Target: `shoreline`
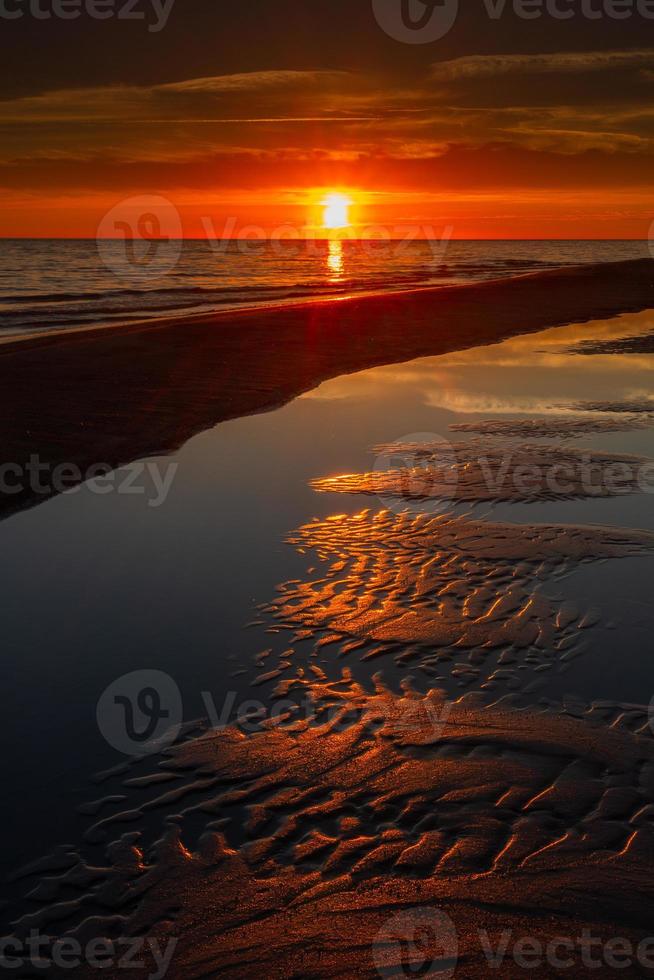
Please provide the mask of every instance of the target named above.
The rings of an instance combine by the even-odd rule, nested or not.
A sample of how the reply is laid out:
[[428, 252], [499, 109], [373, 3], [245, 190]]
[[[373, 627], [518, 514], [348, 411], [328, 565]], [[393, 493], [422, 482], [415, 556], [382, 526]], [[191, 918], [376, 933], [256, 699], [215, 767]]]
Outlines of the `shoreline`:
[[[465, 292], [471, 293], [483, 287], [494, 287], [528, 280], [539, 281], [570, 273], [599, 272], [605, 269], [653, 263], [654, 277], [654, 261], [646, 258], [609, 263], [572, 265], [565, 265], [550, 269], [525, 272], [476, 281], [442, 285], [429, 285], [381, 290], [365, 290], [333, 296], [306, 297], [245, 307], [217, 309], [205, 312], [155, 316], [143, 318], [134, 316], [122, 321], [84, 324], [68, 328], [46, 329], [13, 334], [0, 338], [0, 357], [6, 347], [21, 346], [35, 347], [44, 342], [76, 337], [90, 337], [94, 335], [163, 329], [168, 327], [206, 324], [231, 318], [238, 319], [311, 310], [315, 307], [334, 306], [365, 301], [399, 298], [411, 299], [427, 295], [435, 299], [443, 295], [454, 298]], [[654, 278], [652, 284], [654, 304]], [[637, 312], [635, 308], [624, 312]], [[587, 319], [596, 318], [592, 314]]]
[[[598, 265], [573, 266], [466, 285], [415, 289], [309, 302], [291, 306], [217, 313], [50, 334], [0, 345], [0, 397], [2, 445], [0, 463], [20, 463], [34, 455], [53, 466], [71, 462], [85, 472], [99, 462], [116, 468], [137, 459], [173, 453], [193, 436], [223, 421], [277, 408], [331, 378], [369, 368], [486, 345], [552, 327], [654, 308], [654, 263], [650, 258]], [[0, 518], [44, 501], [27, 494], [0, 496]]]
[[[363, 291], [333, 296], [304, 297], [296, 300], [282, 300], [277, 303], [266, 303], [262, 301], [260, 305], [233, 308], [229, 307], [198, 313], [183, 312], [176, 315], [153, 316], [146, 318], [135, 316], [122, 321], [93, 324], [85, 324], [67, 328], [37, 330], [0, 337], [0, 348], [17, 344], [34, 343], [52, 338], [59, 339], [75, 335], [113, 331], [120, 332], [134, 328], [145, 330], [149, 327], [154, 328], [205, 322], [227, 318], [296, 310], [330, 303], [337, 304], [354, 300], [419, 293], [427, 291], [432, 292], [450, 288], [466, 288], [468, 283], [454, 286], [426, 286], [407, 289], [396, 289]], [[521, 276], [512, 276], [504, 278], [517, 279]], [[487, 282], [503, 281], [494, 279]]]

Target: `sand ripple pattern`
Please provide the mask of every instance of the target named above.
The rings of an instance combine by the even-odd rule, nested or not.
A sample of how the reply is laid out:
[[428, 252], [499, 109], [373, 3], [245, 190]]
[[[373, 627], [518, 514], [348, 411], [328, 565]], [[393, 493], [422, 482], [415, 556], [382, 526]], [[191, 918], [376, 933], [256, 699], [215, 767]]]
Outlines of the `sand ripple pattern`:
[[584, 435], [603, 434], [646, 428], [651, 424], [648, 420], [636, 416], [620, 418], [599, 418], [590, 416], [574, 418], [553, 416], [534, 419], [493, 419], [464, 423], [457, 423], [450, 426], [451, 431], [477, 434], [485, 436], [521, 439], [546, 439], [557, 438], [566, 439]]
[[[425, 907], [442, 910], [455, 925], [459, 954], [469, 976], [486, 975], [479, 928], [548, 939], [560, 934], [566, 920], [606, 938], [647, 935], [653, 888], [649, 867], [654, 856], [654, 747], [646, 708], [600, 703], [555, 714], [544, 709], [517, 710], [509, 694], [489, 706], [482, 693], [471, 692], [453, 702], [438, 688], [422, 694], [406, 676], [400, 696], [389, 689], [378, 672], [364, 687], [346, 666], [331, 681], [316, 663], [278, 682], [274, 696], [283, 710], [260, 719], [253, 730], [236, 725], [193, 735], [167, 752], [158, 765], [142, 760], [102, 776], [106, 795], [83, 808], [89, 822], [83, 847], [66, 847], [25, 871], [32, 909], [13, 923], [17, 937], [35, 930], [85, 941], [101, 936], [145, 935], [163, 945], [171, 936], [179, 940], [173, 967], [175, 977], [373, 976], [380, 935], [393, 915]], [[566, 574], [582, 561], [618, 559], [652, 553], [654, 534], [596, 527], [487, 523], [454, 516], [430, 518], [364, 513], [311, 522], [292, 538], [301, 553], [314, 552], [327, 565], [320, 579], [286, 584], [268, 610], [273, 621], [304, 637], [373, 655], [371, 647], [429, 665], [448, 652], [484, 659], [495, 649], [548, 662], [564, 660], [594, 619], [540, 595], [537, 582]], [[407, 969], [406, 951], [400, 943], [383, 948], [389, 970]], [[141, 978], [143, 970], [106, 970], [107, 977]], [[438, 963], [440, 936], [429, 936], [427, 952]], [[300, 698], [314, 706], [310, 717], [297, 710]], [[521, 976], [508, 963], [501, 975]]]
[[583, 341], [568, 349], [567, 353], [578, 355], [601, 355], [650, 354], [654, 353], [654, 333], [646, 333], [628, 337], [618, 338], [607, 340], [593, 340]]
[[652, 416], [649, 420], [650, 424], [654, 422], [654, 399], [648, 397], [644, 398], [619, 401], [591, 401], [579, 402], [568, 407], [571, 411], [593, 412], [615, 414], [629, 414], [633, 415], [644, 414]]
[[621, 496], [654, 490], [654, 461], [642, 456], [596, 452], [551, 446], [527, 445], [518, 446], [504, 445], [489, 447], [475, 441], [447, 446], [425, 443], [399, 443], [377, 446], [374, 451], [380, 459], [391, 461], [395, 458], [412, 464], [367, 473], [349, 474], [315, 480], [310, 485], [319, 492], [354, 493], [414, 501], [437, 500], [472, 502], [537, 502]]
[[601, 621], [601, 612], [591, 609], [583, 611], [564, 599], [556, 601], [543, 593], [543, 584], [564, 578], [581, 563], [650, 554], [654, 548], [654, 533], [576, 525], [518, 525], [480, 521], [450, 515], [433, 518], [365, 512], [354, 515], [343, 515], [305, 525], [290, 540], [301, 553], [315, 554], [324, 565], [314, 578], [280, 585], [278, 598], [264, 609], [285, 629], [295, 631], [295, 640], [314, 639], [316, 654], [326, 646], [337, 645], [339, 656], [353, 653], [365, 660], [388, 657], [419, 670], [435, 684], [444, 680], [443, 665], [459, 687], [479, 682], [483, 691], [493, 691], [500, 684], [515, 691], [526, 683], [517, 671], [530, 666], [536, 674], [553, 669], [563, 671], [585, 648], [585, 632]]
[[[556, 935], [577, 935], [584, 925], [605, 938], [646, 936], [654, 888], [649, 868], [653, 855], [654, 748], [644, 710], [599, 703], [580, 718], [498, 708], [481, 710], [469, 697], [448, 705], [436, 694], [395, 696], [378, 681], [374, 693], [365, 692], [345, 671], [339, 682], [301, 681], [325, 716], [323, 724], [281, 719], [248, 737], [235, 728], [209, 733], [168, 751], [157, 777], [125, 779], [125, 791], [133, 795], [137, 783], [148, 801], [103, 820], [103, 831], [121, 835], [121, 826], [130, 821], [138, 828], [113, 840], [102, 863], [91, 864], [75, 851], [33, 892], [42, 910], [15, 924], [19, 936], [34, 927], [66, 934], [78, 936], [145, 934], [162, 942], [177, 936], [174, 976], [195, 977], [373, 976], [378, 935], [393, 914], [425, 907], [443, 910], [455, 925], [463, 976], [488, 976], [478, 930], [511, 930], [546, 941]], [[171, 813], [155, 846], [145, 847], [139, 828], [146, 810]], [[388, 950], [388, 967], [407, 969], [399, 943]], [[428, 954], [439, 963], [438, 934], [426, 940]], [[187, 826], [200, 821], [204, 827], [192, 847]], [[122, 969], [106, 976], [142, 977], [142, 970]], [[501, 976], [524, 975], [508, 963]]]

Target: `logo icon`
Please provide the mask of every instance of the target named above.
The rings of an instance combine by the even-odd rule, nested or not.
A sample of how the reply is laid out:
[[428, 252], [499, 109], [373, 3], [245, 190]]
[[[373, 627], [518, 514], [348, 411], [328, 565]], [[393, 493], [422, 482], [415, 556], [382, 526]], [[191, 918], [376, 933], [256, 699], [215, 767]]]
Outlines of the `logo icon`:
[[123, 676], [111, 684], [103, 693], [98, 703], [96, 716], [99, 729], [106, 741], [114, 748], [126, 755], [135, 756], [149, 755], [160, 751], [175, 741], [179, 733], [183, 718], [182, 698], [178, 686], [169, 675], [161, 671], [141, 670]]
[[439, 909], [423, 907], [400, 912], [388, 920], [376, 936], [373, 948], [373, 958], [378, 974], [383, 977], [437, 977], [446, 980], [454, 976], [458, 959], [458, 940], [455, 927], [450, 917]]
[[373, 0], [373, 9], [378, 25], [392, 38], [403, 43], [412, 44], [423, 44], [434, 43], [447, 35], [454, 25], [458, 15], [459, 0]]
[[157, 196], [139, 196], [124, 200], [109, 211], [99, 225], [96, 238], [98, 250], [103, 263], [120, 279], [136, 284], [163, 278], [176, 266], [182, 252], [183, 232], [179, 213], [172, 203], [165, 198]]
[[395, 513], [425, 514], [434, 516], [448, 511], [456, 497], [458, 484], [458, 468], [456, 454], [452, 445], [446, 438], [434, 433], [414, 433], [399, 439], [392, 443], [377, 447], [374, 469], [374, 484], [380, 502], [385, 509]]

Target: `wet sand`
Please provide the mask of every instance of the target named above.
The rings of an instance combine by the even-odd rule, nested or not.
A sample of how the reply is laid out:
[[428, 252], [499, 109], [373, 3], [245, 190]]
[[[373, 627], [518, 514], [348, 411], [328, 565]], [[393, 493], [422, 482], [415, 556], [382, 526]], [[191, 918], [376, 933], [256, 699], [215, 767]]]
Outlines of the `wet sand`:
[[[618, 938], [633, 951], [623, 976], [649, 975], [633, 952], [651, 937], [653, 831], [651, 824], [654, 747], [645, 712], [603, 702], [574, 717], [541, 710], [520, 711], [502, 703], [482, 709], [473, 697], [446, 704], [438, 692], [422, 695], [408, 685], [399, 697], [378, 680], [369, 693], [344, 670], [340, 681], [295, 678], [316, 711], [312, 719], [281, 713], [253, 734], [235, 726], [193, 739], [172, 750], [153, 777], [123, 779], [123, 796], [99, 799], [92, 811], [120, 808], [91, 826], [86, 840], [105, 844], [105, 860], [89, 862], [79, 850], [60, 851], [32, 896], [39, 909], [15, 923], [15, 934], [64, 934], [84, 944], [99, 937], [142, 936], [162, 950], [174, 939], [173, 976], [251, 978], [402, 976], [478, 978], [496, 974], [491, 958], [498, 955], [502, 976], [523, 977], [526, 966], [515, 958], [514, 944], [530, 942], [532, 976], [610, 976], [605, 945]], [[169, 812], [156, 845], [145, 850], [138, 832], [147, 811]], [[548, 943], [564, 940], [566, 968], [557, 972], [543, 953]], [[109, 967], [103, 975], [139, 977], [144, 968]], [[195, 846], [188, 849], [187, 825], [204, 828]], [[592, 937], [592, 967], [585, 958], [583, 936]], [[82, 968], [77, 975], [96, 976], [95, 970]]]
[[[0, 462], [22, 463], [34, 455], [51, 467], [71, 463], [85, 473], [95, 464], [117, 466], [145, 457], [174, 451], [194, 435], [222, 421], [278, 407], [327, 379], [366, 368], [498, 342], [513, 335], [654, 307], [654, 263], [646, 259], [598, 266], [583, 266], [479, 284], [355, 298], [263, 311], [218, 314], [214, 316], [36, 337], [0, 346]], [[43, 502], [48, 497], [28, 490], [0, 498], [0, 517]]]
[[[263, 633], [250, 687], [266, 706], [216, 732], [190, 726], [179, 745], [153, 760], [127, 762], [98, 778], [97, 798], [81, 807], [86, 833], [18, 876], [28, 901], [12, 919], [12, 932], [22, 939], [33, 930], [86, 942], [100, 937], [144, 936], [161, 947], [177, 939], [170, 976], [279, 977], [439, 976], [444, 977], [525, 976], [512, 944], [565, 940], [568, 966], [530, 965], [534, 976], [613, 975], [601, 944], [619, 940], [633, 949], [652, 935], [654, 832], [654, 742], [644, 686], [641, 705], [544, 698], [540, 684], [580, 663], [589, 674], [597, 669], [595, 642], [599, 630], [614, 628], [603, 609], [575, 601], [569, 579], [583, 569], [605, 565], [623, 604], [629, 581], [626, 565], [644, 582], [654, 554], [654, 531], [588, 523], [520, 521], [518, 507], [551, 504], [549, 488], [538, 482], [527, 494], [509, 491], [501, 501], [512, 517], [355, 509], [302, 523], [288, 540], [302, 562], [299, 577], [281, 580], [250, 626]], [[457, 349], [462, 336], [428, 336], [438, 298], [432, 295], [363, 301], [359, 315], [346, 303], [302, 316], [320, 318], [302, 384], [316, 371], [343, 372], [347, 356], [396, 359], [413, 344]], [[652, 420], [624, 411], [607, 418], [595, 402], [594, 416], [454, 423], [452, 430], [492, 439], [489, 457], [514, 452], [516, 466], [578, 466], [582, 453], [600, 475], [606, 467], [650, 464], [649, 458], [571, 444], [572, 438], [647, 436]], [[221, 336], [214, 323], [194, 326], [197, 347], [181, 357], [183, 325], [161, 327], [160, 359], [173, 343], [182, 363], [168, 385], [149, 389], [150, 414], [136, 415], [134, 431], [114, 430], [116, 452], [157, 431], [183, 440], [188, 418], [201, 428], [215, 411], [237, 411], [224, 392], [244, 386], [235, 375], [221, 392], [212, 390], [202, 349], [217, 352]], [[285, 391], [291, 356], [261, 362], [241, 405]], [[142, 334], [106, 334], [24, 350], [25, 363], [82, 343], [79, 368], [94, 343], [143, 344], [160, 333], [152, 328]], [[460, 501], [485, 501], [472, 442], [452, 446]], [[370, 323], [370, 304], [426, 304], [419, 326]], [[339, 505], [365, 490], [371, 474], [351, 474], [330, 487], [314, 472], [315, 487], [340, 491]], [[396, 471], [389, 486], [368, 488], [379, 496], [395, 491], [401, 507], [415, 495]], [[376, 450], [432, 458], [439, 449], [399, 442]], [[507, 334], [537, 329], [523, 309], [519, 323], [504, 313]], [[478, 344], [501, 339], [485, 332], [498, 310], [484, 318], [478, 309]], [[520, 289], [544, 290], [540, 275], [505, 284]], [[584, 962], [583, 933], [598, 943], [592, 968]], [[646, 976], [645, 960], [632, 957], [622, 976]], [[252, 341], [243, 324], [240, 340], [230, 327], [232, 352]], [[556, 498], [559, 507], [572, 507], [585, 486]], [[143, 969], [108, 968], [104, 976], [142, 976]], [[362, 327], [383, 332], [366, 354]], [[140, 390], [143, 357], [135, 358], [134, 391]], [[507, 954], [498, 969], [491, 966], [488, 951]], [[309, 328], [284, 327], [284, 343]], [[230, 572], [222, 551], [217, 558], [221, 578]], [[347, 345], [346, 322], [361, 324]], [[650, 275], [640, 263], [629, 263], [631, 274]], [[173, 409], [187, 402], [176, 430]], [[204, 380], [195, 399], [192, 378]], [[464, 294], [450, 295], [453, 310]]]
[[[160, 951], [175, 940], [172, 975], [188, 977], [343, 977], [416, 975], [463, 978], [525, 975], [520, 944], [529, 944], [529, 972], [536, 976], [610, 976], [615, 941], [632, 952], [622, 976], [648, 976], [651, 936], [654, 780], [654, 742], [647, 706], [604, 701], [568, 706], [534, 700], [533, 680], [544, 670], [565, 671], [574, 657], [592, 657], [592, 640], [602, 614], [544, 595], [542, 584], [563, 581], [579, 565], [643, 560], [654, 553], [654, 532], [597, 526], [503, 523], [466, 517], [364, 511], [312, 521], [288, 539], [308, 565], [303, 578], [280, 584], [276, 598], [259, 608], [259, 627], [285, 638], [282, 657], [262, 650], [253, 686], [274, 684], [268, 706], [219, 730], [200, 731], [192, 724], [184, 739], [152, 764], [131, 761], [97, 777], [102, 795], [80, 809], [88, 818], [84, 839], [25, 871], [32, 908], [11, 924], [20, 941], [32, 930], [80, 942], [137, 935]], [[381, 671], [392, 660], [401, 672], [400, 693], [388, 686]], [[107, 967], [106, 977], [139, 977], [143, 968]], [[480, 688], [448, 698], [443, 688], [448, 679], [462, 689], [481, 683]], [[368, 667], [365, 683], [353, 677], [358, 663]], [[154, 816], [159, 835], [145, 828]]]
[[[563, 936], [570, 943], [561, 972], [532, 954], [530, 975], [613, 975], [599, 949], [618, 935], [634, 949], [651, 931], [652, 882], [648, 869], [654, 841], [648, 813], [654, 757], [654, 741], [634, 729], [645, 722], [608, 705], [579, 719], [493, 708], [484, 712], [462, 701], [446, 713], [438, 696], [395, 696], [380, 685], [369, 695], [345, 676], [340, 684], [306, 683], [311, 695], [330, 714], [324, 724], [271, 727], [262, 737], [243, 738], [235, 729], [198, 739], [174, 753], [165, 770], [176, 776], [166, 789], [215, 780], [201, 809], [223, 815], [245, 814], [248, 842], [233, 847], [229, 827], [208, 829], [192, 854], [183, 847], [179, 826], [170, 824], [159, 844], [155, 863], [145, 867], [118, 850], [106, 872], [108, 890], [124, 883], [141, 901], [128, 926], [163, 943], [180, 936], [174, 967], [184, 977], [360, 977], [417, 975], [435, 977], [524, 976], [525, 966], [513, 960], [513, 944], [527, 938], [543, 945]], [[582, 933], [595, 937], [595, 966], [583, 962]], [[500, 970], [491, 968], [486, 949], [506, 954]], [[623, 976], [647, 976], [648, 970], [626, 964]]]
[[[489, 440], [490, 444], [481, 441], [430, 448], [428, 444], [418, 445], [401, 443], [376, 447], [378, 468], [387, 463], [392, 467], [375, 471], [314, 480], [311, 485], [320, 492], [360, 494], [405, 501], [482, 502], [516, 501], [535, 502], [618, 496], [647, 492], [654, 483], [654, 460], [622, 454], [605, 454], [553, 446], [518, 445]], [[644, 480], [647, 473], [651, 482]]]

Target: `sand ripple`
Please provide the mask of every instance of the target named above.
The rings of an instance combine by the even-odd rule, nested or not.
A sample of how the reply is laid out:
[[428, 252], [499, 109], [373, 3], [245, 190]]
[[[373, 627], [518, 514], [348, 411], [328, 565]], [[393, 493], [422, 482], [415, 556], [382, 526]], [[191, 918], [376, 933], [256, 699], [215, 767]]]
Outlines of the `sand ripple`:
[[598, 434], [633, 430], [648, 427], [650, 423], [646, 420], [638, 417], [612, 418], [580, 417], [574, 418], [553, 416], [534, 419], [492, 419], [474, 422], [451, 424], [451, 431], [473, 433], [480, 435], [526, 439], [570, 438], [587, 434]]
[[[178, 811], [154, 847], [144, 849], [138, 829], [110, 844], [104, 864], [92, 866], [78, 854], [65, 874], [47, 879], [43, 911], [15, 924], [19, 935], [32, 927], [65, 932], [64, 919], [78, 919], [69, 936], [145, 934], [162, 942], [178, 937], [174, 976], [195, 977], [373, 977], [385, 933], [399, 912], [415, 917], [422, 908], [449, 917], [464, 977], [488, 975], [479, 930], [498, 935], [503, 929], [543, 940], [592, 928], [594, 936], [638, 938], [646, 933], [654, 890], [647, 866], [654, 855], [651, 804], [654, 794], [654, 745], [647, 731], [645, 711], [622, 712], [614, 705], [597, 705], [581, 720], [541, 713], [479, 708], [465, 700], [446, 706], [437, 694], [395, 696], [380, 683], [368, 694], [345, 673], [339, 683], [305, 682], [316, 704], [331, 710], [325, 723], [275, 724], [248, 738], [234, 728], [212, 733], [171, 750], [162, 767], [180, 796], [204, 782], [202, 798]], [[398, 973], [419, 962], [442, 963], [444, 937], [435, 929], [420, 948], [408, 952], [401, 942], [383, 945], [384, 964]], [[186, 828], [201, 819], [205, 828], [190, 848]], [[171, 788], [146, 804], [170, 808]], [[521, 971], [508, 962], [501, 976], [521, 976]], [[124, 969], [106, 975], [136, 977], [143, 971]], [[105, 823], [119, 833], [124, 813]]]
[[534, 445], [488, 447], [477, 442], [450, 445], [397, 443], [375, 447], [379, 460], [391, 462], [397, 457], [405, 466], [315, 480], [310, 484], [320, 492], [354, 493], [411, 500], [440, 500], [478, 502], [513, 501], [528, 502], [621, 496], [654, 490], [654, 460], [639, 456]]

